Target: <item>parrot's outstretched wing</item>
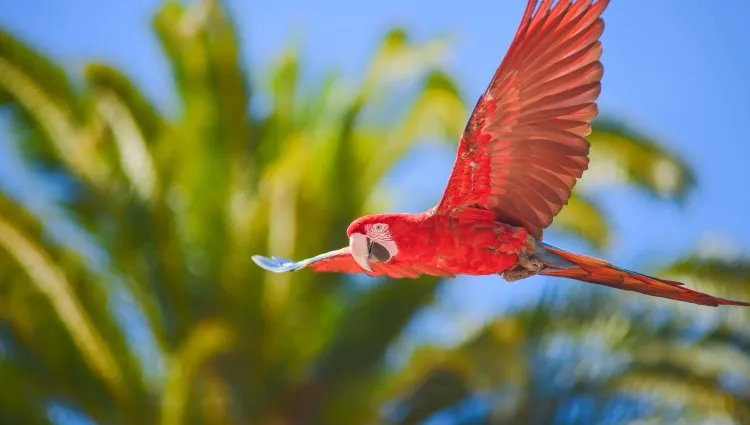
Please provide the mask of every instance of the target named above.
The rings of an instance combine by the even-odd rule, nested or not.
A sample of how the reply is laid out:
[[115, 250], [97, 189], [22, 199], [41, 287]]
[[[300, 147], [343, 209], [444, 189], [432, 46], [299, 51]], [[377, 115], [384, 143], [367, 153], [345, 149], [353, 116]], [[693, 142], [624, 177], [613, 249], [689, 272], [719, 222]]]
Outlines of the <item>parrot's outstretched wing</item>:
[[365, 273], [371, 276], [385, 276], [393, 278], [416, 278], [423, 274], [444, 277], [454, 277], [453, 274], [432, 266], [424, 265], [403, 265], [394, 260], [388, 263], [370, 263], [374, 272], [367, 272], [359, 266], [351, 255], [349, 246], [341, 249], [329, 252], [307, 259], [299, 261], [290, 260], [275, 256], [267, 257], [256, 255], [252, 256], [253, 261], [262, 268], [276, 273], [295, 271], [305, 268], [310, 268], [314, 271], [319, 272], [350, 273]]
[[590, 122], [598, 115], [596, 100], [600, 92], [603, 68], [599, 60], [603, 49], [599, 40], [605, 26], [600, 17], [609, 0], [529, 0], [521, 23], [506, 55], [483, 96], [479, 99], [460, 141], [454, 167], [442, 199], [434, 211], [447, 214], [468, 206], [487, 209], [495, 213], [498, 221], [527, 228], [536, 239], [541, 239], [542, 231], [567, 202], [572, 189], [588, 165], [589, 143], [583, 138], [591, 132]]

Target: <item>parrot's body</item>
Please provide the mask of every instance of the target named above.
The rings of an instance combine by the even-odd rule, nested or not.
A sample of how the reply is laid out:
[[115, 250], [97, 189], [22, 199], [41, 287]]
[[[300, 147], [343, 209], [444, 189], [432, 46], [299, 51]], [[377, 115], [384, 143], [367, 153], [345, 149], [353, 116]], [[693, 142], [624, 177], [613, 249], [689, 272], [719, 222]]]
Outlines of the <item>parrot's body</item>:
[[454, 166], [442, 199], [434, 208], [420, 214], [386, 214], [366, 216], [355, 220], [346, 231], [351, 244], [347, 247], [297, 262], [275, 257], [253, 256], [253, 260], [262, 267], [275, 272], [293, 271], [308, 267], [318, 272], [366, 273], [372, 276], [408, 277], [498, 274], [508, 281], [514, 281], [538, 274], [563, 277], [704, 305], [750, 305], [746, 303], [718, 298], [686, 288], [678, 282], [651, 277], [616, 267], [600, 259], [570, 253], [542, 242], [542, 232], [567, 202], [572, 189], [588, 165], [589, 143], [583, 138], [591, 132], [590, 122], [597, 116], [596, 100], [600, 92], [603, 68], [599, 60], [602, 50], [600, 38], [604, 25], [600, 17], [609, 0], [529, 0], [520, 26], [506, 56], [484, 94], [479, 100], [461, 138]]

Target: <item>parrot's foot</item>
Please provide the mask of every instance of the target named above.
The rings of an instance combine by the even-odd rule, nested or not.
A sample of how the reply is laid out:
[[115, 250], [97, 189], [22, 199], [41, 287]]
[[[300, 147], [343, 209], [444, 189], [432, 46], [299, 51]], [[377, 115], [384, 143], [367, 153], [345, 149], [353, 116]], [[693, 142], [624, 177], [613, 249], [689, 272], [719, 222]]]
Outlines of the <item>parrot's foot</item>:
[[504, 272], [500, 273], [501, 277], [508, 282], [513, 282], [530, 277], [537, 274], [537, 273], [530, 271], [518, 266]]
[[546, 264], [537, 258], [528, 256], [526, 253], [522, 252], [518, 254], [518, 260], [516, 265], [512, 268], [504, 272], [500, 273], [501, 277], [508, 282], [513, 282], [536, 275], [546, 267]]

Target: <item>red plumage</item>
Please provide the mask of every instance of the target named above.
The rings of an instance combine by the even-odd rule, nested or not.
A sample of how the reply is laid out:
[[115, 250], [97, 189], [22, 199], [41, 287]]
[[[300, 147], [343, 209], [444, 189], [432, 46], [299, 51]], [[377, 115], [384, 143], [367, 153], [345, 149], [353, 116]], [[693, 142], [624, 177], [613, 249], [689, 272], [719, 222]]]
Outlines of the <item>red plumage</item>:
[[542, 231], [567, 202], [572, 189], [588, 165], [589, 143], [583, 138], [591, 132], [590, 122], [597, 116], [596, 98], [599, 94], [603, 68], [599, 60], [603, 49], [598, 39], [604, 28], [600, 15], [607, 5], [608, 0], [593, 3], [589, 0], [560, 1], [551, 9], [552, 0], [544, 0], [535, 13], [536, 1], [529, 1], [523, 19], [509, 50], [483, 96], [479, 100], [462, 136], [454, 168], [437, 211], [443, 213], [469, 205], [477, 205], [495, 212], [498, 221], [527, 228], [535, 238], [541, 240]]
[[615, 267], [603, 260], [567, 252], [541, 242], [543, 231], [566, 204], [577, 181], [588, 166], [589, 143], [584, 139], [591, 131], [590, 123], [598, 114], [596, 102], [600, 92], [603, 67], [599, 60], [602, 52], [600, 38], [605, 25], [600, 17], [609, 0], [529, 0], [520, 25], [507, 53], [484, 94], [480, 97], [461, 137], [454, 166], [441, 201], [433, 208], [422, 214], [387, 214], [367, 216], [356, 220], [348, 227], [349, 247], [297, 262], [278, 258], [252, 257], [260, 266], [275, 272], [295, 271], [308, 266], [318, 272], [366, 273], [372, 276], [388, 276], [394, 278], [415, 278], [422, 274], [449, 277], [460, 274], [477, 275], [499, 274], [510, 282], [537, 274], [562, 277], [703, 305], [750, 305], [746, 303], [718, 298], [685, 288], [681, 283], [647, 276]]
[[603, 260], [572, 253], [556, 248], [547, 246], [547, 249], [554, 253], [575, 264], [576, 267], [565, 269], [551, 269], [541, 272], [542, 275], [565, 277], [596, 284], [643, 293], [649, 295], [709, 306], [728, 305], [749, 306], [749, 303], [724, 299], [716, 297], [687, 288], [680, 282], [652, 277], [616, 267]]

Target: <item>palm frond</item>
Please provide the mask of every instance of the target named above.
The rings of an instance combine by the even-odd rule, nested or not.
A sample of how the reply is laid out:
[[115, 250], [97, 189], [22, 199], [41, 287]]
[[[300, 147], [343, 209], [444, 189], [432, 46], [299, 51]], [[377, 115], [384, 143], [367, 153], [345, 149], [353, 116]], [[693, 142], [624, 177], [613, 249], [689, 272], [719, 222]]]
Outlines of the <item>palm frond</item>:
[[609, 118], [601, 118], [593, 123], [593, 131], [588, 139], [591, 143], [591, 168], [586, 174], [586, 182], [610, 183], [615, 182], [625, 182], [641, 189], [647, 193], [661, 198], [682, 201], [695, 186], [695, 177], [689, 165], [675, 153], [671, 152], [660, 143], [628, 126]]
[[606, 220], [604, 213], [594, 201], [589, 197], [580, 193], [580, 191], [574, 191], [568, 203], [555, 218], [553, 223], [554, 229], [559, 229], [565, 232], [576, 236], [589, 243], [594, 247], [601, 250], [607, 247], [611, 240], [610, 225]]
[[[38, 291], [45, 296], [65, 326], [71, 337], [92, 369], [101, 377], [115, 398], [125, 400], [129, 397], [120, 365], [116, 361], [111, 349], [105, 341], [89, 315], [84, 309], [64, 270], [59, 267], [42, 246], [35, 242], [39, 237], [41, 232], [30, 217], [15, 209], [7, 199], [0, 198], [4, 215], [0, 220], [0, 246], [27, 274], [30, 282], [35, 285]], [[24, 227], [30, 227], [35, 236], [24, 231]]]
[[36, 156], [48, 160], [56, 156], [63, 160], [70, 168], [73, 175], [81, 178], [97, 186], [103, 185], [108, 172], [96, 148], [96, 137], [84, 128], [85, 120], [83, 116], [83, 103], [72, 89], [63, 71], [41, 55], [3, 30], [0, 34], [0, 94], [4, 102], [22, 110], [21, 115], [28, 123], [34, 123], [30, 128], [38, 129], [38, 133], [43, 132], [44, 136], [26, 139], [36, 143], [28, 152], [34, 151]]

